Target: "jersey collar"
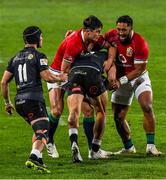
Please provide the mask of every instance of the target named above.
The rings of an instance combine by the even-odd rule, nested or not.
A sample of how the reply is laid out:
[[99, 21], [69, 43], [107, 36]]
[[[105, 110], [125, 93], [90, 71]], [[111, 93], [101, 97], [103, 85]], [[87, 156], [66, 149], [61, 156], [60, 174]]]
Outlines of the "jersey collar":
[[84, 43], [85, 41], [83, 30], [81, 30], [81, 34], [82, 40]]

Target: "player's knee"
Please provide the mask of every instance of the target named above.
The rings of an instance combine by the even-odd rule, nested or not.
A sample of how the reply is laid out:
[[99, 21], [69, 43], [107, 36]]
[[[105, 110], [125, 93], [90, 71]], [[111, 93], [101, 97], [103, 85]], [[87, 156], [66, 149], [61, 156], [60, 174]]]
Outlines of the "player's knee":
[[70, 128], [78, 128], [77, 117], [75, 114], [71, 114], [70, 116], [69, 114], [68, 123]]
[[33, 138], [33, 142], [37, 140], [41, 140], [45, 145], [48, 139], [48, 132], [49, 124], [48, 120], [41, 120], [39, 121], [38, 121], [32, 125], [32, 127], [35, 133], [35, 138]]
[[62, 112], [63, 111], [61, 107], [52, 107], [51, 112], [53, 115], [54, 116], [56, 117], [61, 116]]
[[52, 114], [54, 117], [58, 117], [61, 116], [61, 112], [54, 112], [53, 110]]
[[122, 123], [122, 119], [119, 113], [114, 113], [114, 119], [115, 123], [120, 125]]
[[93, 117], [94, 115], [94, 111], [92, 110], [87, 110], [89, 111], [85, 111], [83, 112], [84, 116], [85, 117], [90, 118], [88, 117]]
[[69, 119], [68, 122], [70, 128], [78, 128], [78, 126], [77, 122], [71, 119]]
[[42, 141], [43, 144], [46, 144], [48, 140], [48, 130], [44, 129], [37, 131], [35, 133], [36, 138], [35, 141], [38, 140]]
[[141, 105], [142, 109], [144, 113], [151, 114], [153, 110], [152, 109], [152, 104], [145, 103]]

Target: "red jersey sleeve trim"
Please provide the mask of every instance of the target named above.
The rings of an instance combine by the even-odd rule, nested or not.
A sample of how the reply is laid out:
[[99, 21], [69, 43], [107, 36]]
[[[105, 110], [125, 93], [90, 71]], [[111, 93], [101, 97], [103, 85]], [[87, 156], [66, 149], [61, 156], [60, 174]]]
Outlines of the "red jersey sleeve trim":
[[147, 61], [149, 60], [139, 59], [134, 59], [134, 64], [141, 64], [149, 62]]
[[72, 61], [67, 59], [63, 59], [66, 63], [71, 64], [72, 62]]

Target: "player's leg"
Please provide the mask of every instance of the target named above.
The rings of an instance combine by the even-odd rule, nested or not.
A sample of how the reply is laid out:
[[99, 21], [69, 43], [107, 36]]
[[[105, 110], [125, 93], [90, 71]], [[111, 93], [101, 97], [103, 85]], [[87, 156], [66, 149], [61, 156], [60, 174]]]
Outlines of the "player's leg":
[[67, 97], [67, 102], [69, 113], [68, 119], [69, 127], [69, 135], [71, 143], [72, 157], [72, 159], [74, 163], [78, 162], [82, 162], [82, 158], [79, 151], [78, 144], [78, 132], [79, 122], [79, 118], [81, 111], [81, 106], [84, 96], [81, 94], [72, 94]]
[[162, 153], [156, 149], [155, 144], [155, 116], [153, 111], [152, 102], [152, 93], [151, 84], [147, 73], [146, 73], [142, 75], [140, 79], [139, 79], [135, 82], [142, 80], [138, 87], [137, 85], [135, 89], [135, 91], [136, 98], [137, 98], [143, 112], [144, 116], [144, 120], [143, 125], [146, 135], [147, 142], [147, 146], [146, 150], [147, 154], [151, 154], [157, 156], [158, 156]]
[[64, 106], [64, 99], [63, 101], [64, 95], [64, 90], [60, 89], [62, 88], [55, 87], [57, 88], [52, 88], [49, 92], [50, 107], [51, 111], [49, 115], [49, 139], [47, 145], [47, 147], [48, 155], [54, 158], [58, 158], [59, 156], [58, 151], [57, 153], [56, 147], [54, 141], [54, 135], [56, 130], [58, 126], [59, 120], [63, 110]]
[[[103, 93], [94, 100], [96, 100], [94, 105], [96, 114], [96, 121], [94, 127], [94, 137], [92, 138], [96, 139], [99, 139], [100, 141], [103, 135], [106, 121], [106, 109], [108, 98], [108, 94], [106, 90], [104, 93]], [[92, 145], [93, 147], [93, 142]]]
[[91, 155], [91, 159], [97, 159], [104, 158], [108, 158], [108, 156], [101, 153], [100, 148], [103, 135], [106, 121], [106, 109], [108, 98], [108, 94], [106, 90], [104, 93], [103, 93], [99, 96], [95, 98], [93, 104], [95, 109], [96, 115], [96, 121], [94, 125], [94, 128], [93, 133], [94, 133], [92, 142]]
[[130, 106], [118, 104], [112, 103], [112, 105], [113, 115], [116, 126], [117, 131], [119, 135], [120, 136], [124, 146], [125, 147], [120, 150], [120, 151], [114, 153], [117, 154], [130, 153], [131, 150], [131, 153], [135, 153], [136, 152], [131, 139], [130, 132], [130, 128], [127, 121], [126, 120], [126, 115], [128, 111], [129, 107]]
[[[93, 131], [95, 122], [94, 113], [94, 108], [93, 106], [87, 98], [86, 97], [86, 101], [84, 97], [84, 100], [82, 104], [83, 121], [83, 126], [85, 134], [87, 138], [88, 144], [88, 150], [89, 150], [88, 154], [88, 158], [91, 159], [92, 159], [90, 149], [91, 151], [92, 145], [93, 135]], [[111, 156], [112, 154], [112, 152], [103, 150], [104, 149], [100, 149], [100, 153], [104, 155], [105, 156]]]
[[120, 136], [124, 146], [120, 151], [113, 153], [116, 154], [131, 153], [135, 153], [136, 151], [131, 138], [130, 134], [130, 130], [126, 117], [129, 107], [132, 101], [133, 95], [133, 93], [131, 85], [128, 82], [128, 84], [121, 86], [119, 89], [112, 93], [111, 102], [112, 100], [112, 106], [113, 116], [116, 126], [117, 131], [119, 135]]
[[[33, 130], [34, 130], [34, 134], [32, 138], [32, 149], [29, 158], [26, 162], [25, 165], [29, 168], [43, 172], [50, 173], [50, 172], [47, 168], [47, 167], [43, 162], [42, 152], [45, 146], [48, 139], [48, 129], [49, 125], [48, 118], [42, 117], [44, 118], [38, 118], [31, 122]], [[33, 123], [34, 121], [34, 125]]]
[[15, 104], [16, 110], [32, 127], [35, 133], [35, 134], [32, 139], [33, 140], [32, 145], [32, 149], [30, 154], [29, 159], [26, 163], [26, 165], [28, 168], [32, 168], [36, 170], [38, 170], [42, 172], [46, 172], [48, 173], [51, 171], [47, 170], [47, 169], [42, 160], [42, 152], [45, 145], [48, 139], [48, 126], [49, 126], [47, 113], [46, 109], [45, 104], [44, 102], [29, 100], [25, 100], [19, 99], [21, 100], [16, 100]]
[[94, 113], [94, 109], [92, 105], [89, 104], [91, 103], [87, 101], [83, 101], [82, 104], [83, 121], [83, 125], [84, 131], [88, 141], [88, 145], [89, 149], [91, 149], [93, 136], [93, 129], [95, 122]]

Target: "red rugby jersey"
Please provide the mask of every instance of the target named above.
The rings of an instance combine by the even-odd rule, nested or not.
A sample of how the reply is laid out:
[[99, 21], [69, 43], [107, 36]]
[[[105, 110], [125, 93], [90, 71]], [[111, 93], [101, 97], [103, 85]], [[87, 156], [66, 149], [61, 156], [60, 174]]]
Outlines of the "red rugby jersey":
[[115, 29], [108, 31], [105, 35], [105, 39], [111, 43], [117, 46], [117, 55], [116, 62], [118, 77], [120, 77], [126, 75], [133, 70], [134, 70], [134, 64], [138, 64], [146, 62], [147, 64], [148, 58], [148, 45], [147, 43], [142, 36], [137, 33], [134, 32], [133, 34], [130, 42], [126, 44], [120, 42], [119, 37], [118, 39], [118, 34], [116, 29]]
[[[63, 59], [65, 59], [72, 62], [74, 61], [76, 57], [82, 54], [87, 52], [89, 44], [85, 45], [83, 42], [82, 36], [81, 33], [82, 29], [78, 30], [73, 32], [63, 40], [59, 47], [52, 63], [50, 66], [52, 69], [60, 71], [61, 70], [61, 66]], [[104, 42], [100, 40], [99, 42], [103, 47]], [[95, 43], [93, 40], [91, 43]]]

